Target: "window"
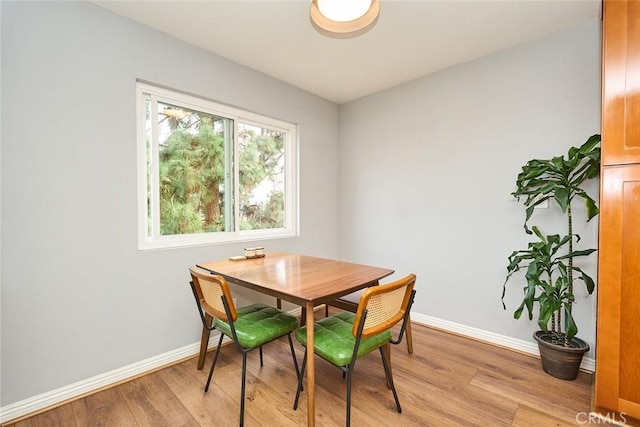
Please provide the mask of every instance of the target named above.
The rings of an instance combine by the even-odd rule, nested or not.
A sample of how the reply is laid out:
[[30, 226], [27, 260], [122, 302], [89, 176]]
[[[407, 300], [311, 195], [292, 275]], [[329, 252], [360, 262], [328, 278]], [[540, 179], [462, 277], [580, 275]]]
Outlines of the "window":
[[244, 111], [192, 96], [138, 82], [137, 87], [138, 111], [138, 166], [139, 250], [293, 236], [297, 234], [297, 138], [295, 125]]

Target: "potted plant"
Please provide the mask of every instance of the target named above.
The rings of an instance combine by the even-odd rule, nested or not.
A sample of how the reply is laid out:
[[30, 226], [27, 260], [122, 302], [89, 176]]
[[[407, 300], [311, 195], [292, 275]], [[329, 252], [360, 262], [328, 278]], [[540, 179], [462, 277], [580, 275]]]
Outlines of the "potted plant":
[[[533, 319], [536, 303], [538, 307], [538, 324], [541, 330], [533, 334], [540, 348], [543, 370], [556, 377], [571, 380], [576, 379], [583, 354], [589, 350], [589, 344], [576, 337], [578, 329], [572, 314], [572, 306], [575, 300], [574, 285], [576, 281], [582, 281], [589, 295], [593, 293], [595, 286], [594, 280], [579, 267], [574, 264], [574, 258], [588, 256], [597, 249], [578, 250], [574, 247], [580, 240], [580, 236], [573, 232], [572, 202], [576, 199], [582, 199], [586, 207], [586, 220], [589, 221], [599, 213], [596, 203], [582, 188], [583, 183], [598, 176], [600, 169], [600, 135], [592, 135], [582, 146], [570, 148], [566, 158], [561, 156], [546, 160], [531, 160], [524, 165], [516, 180], [517, 189], [511, 194], [519, 200], [523, 196], [526, 209], [524, 228], [527, 234], [535, 234], [537, 240], [530, 242], [526, 249], [516, 250], [508, 258], [507, 275], [503, 285], [502, 302], [505, 310], [506, 285], [513, 275], [521, 270], [526, 270], [523, 300], [514, 313], [514, 318], [519, 319], [526, 308], [529, 320]], [[566, 218], [566, 234], [544, 235], [536, 225], [529, 228], [528, 223], [532, 216], [535, 207], [551, 200], [555, 201]]]

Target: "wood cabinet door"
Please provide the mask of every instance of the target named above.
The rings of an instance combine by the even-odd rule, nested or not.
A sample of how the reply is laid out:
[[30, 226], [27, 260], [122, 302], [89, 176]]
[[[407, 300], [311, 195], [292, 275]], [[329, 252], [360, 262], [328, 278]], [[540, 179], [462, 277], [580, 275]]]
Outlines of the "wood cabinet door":
[[608, 0], [603, 3], [603, 83], [602, 160], [603, 165], [640, 163], [640, 0], [614, 1]]
[[640, 164], [604, 167], [601, 178], [599, 263], [597, 337], [595, 405], [625, 413], [640, 420]]

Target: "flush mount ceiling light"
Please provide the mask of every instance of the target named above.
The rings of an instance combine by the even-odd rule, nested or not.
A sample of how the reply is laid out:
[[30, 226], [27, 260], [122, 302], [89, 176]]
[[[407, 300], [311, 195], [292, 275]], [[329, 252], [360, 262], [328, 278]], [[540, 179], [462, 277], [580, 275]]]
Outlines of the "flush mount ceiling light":
[[312, 0], [310, 6], [310, 16], [313, 23], [316, 27], [329, 33], [341, 35], [346, 35], [356, 33], [360, 34], [363, 30], [367, 30], [374, 24], [378, 17], [379, 11], [379, 0]]

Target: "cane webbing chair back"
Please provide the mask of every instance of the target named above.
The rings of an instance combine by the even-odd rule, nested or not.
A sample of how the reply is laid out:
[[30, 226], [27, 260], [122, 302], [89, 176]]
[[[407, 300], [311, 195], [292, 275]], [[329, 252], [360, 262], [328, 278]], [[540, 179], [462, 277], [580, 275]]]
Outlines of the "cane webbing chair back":
[[197, 295], [203, 309], [210, 315], [223, 321], [228, 322], [229, 320], [226, 313], [222, 297], [225, 297], [231, 316], [231, 321], [237, 320], [237, 312], [235, 307], [233, 301], [229, 287], [224, 277], [212, 274], [199, 270], [195, 267], [190, 267], [190, 271]]
[[362, 338], [366, 338], [380, 333], [389, 329], [394, 326], [404, 318], [410, 301], [412, 292], [415, 284], [416, 276], [412, 274], [404, 278], [388, 284], [367, 288], [362, 295], [360, 301], [353, 326], [353, 335], [356, 336], [358, 331], [358, 327], [366, 309], [366, 316], [364, 326], [362, 333]]
[[[329, 317], [328, 307], [333, 306], [341, 310], [347, 311], [353, 313], [357, 313], [361, 297], [364, 292], [367, 288], [365, 288], [331, 301], [326, 304], [325, 311], [325, 317]], [[410, 313], [407, 313], [407, 319], [403, 324], [405, 325], [405, 329], [406, 339], [407, 350], [409, 354], [413, 354], [413, 342], [412, 337]], [[403, 338], [390, 342], [393, 344], [400, 344]], [[302, 322], [300, 326], [303, 326]]]

